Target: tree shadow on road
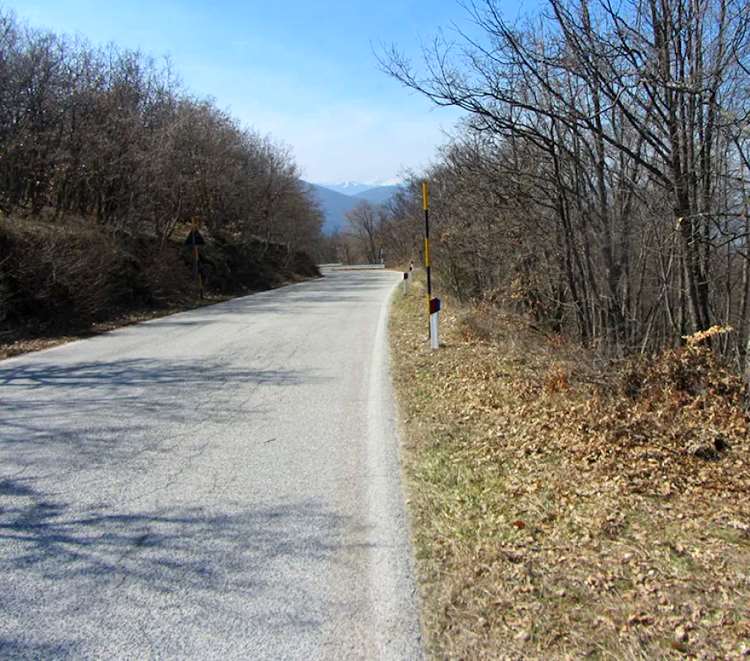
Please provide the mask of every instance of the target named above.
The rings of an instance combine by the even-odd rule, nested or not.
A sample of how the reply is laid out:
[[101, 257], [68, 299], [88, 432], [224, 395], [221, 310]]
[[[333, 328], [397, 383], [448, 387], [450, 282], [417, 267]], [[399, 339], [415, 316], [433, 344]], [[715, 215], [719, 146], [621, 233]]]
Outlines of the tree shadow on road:
[[[80, 631], [92, 631], [91, 624], [106, 627], [107, 620], [145, 606], [158, 610], [163, 621], [154, 623], [154, 627], [179, 627], [188, 610], [199, 629], [257, 625], [267, 630], [282, 629], [290, 634], [319, 629], [332, 605], [321, 591], [311, 590], [306, 580], [317, 572], [324, 576], [326, 563], [348, 563], [348, 554], [366, 547], [366, 543], [343, 545], [342, 538], [352, 539], [352, 520], [329, 511], [314, 499], [266, 504], [224, 512], [195, 507], [142, 511], [116, 512], [101, 508], [83, 511], [31, 487], [29, 481], [7, 479], [0, 482], [0, 571], [5, 583], [0, 604], [0, 657], [46, 657], [45, 650], [57, 659], [75, 651]], [[49, 632], [44, 629], [49, 622], [56, 623]], [[106, 639], [106, 630], [96, 633]]]
[[0, 366], [0, 458], [19, 466], [59, 459], [59, 467], [90, 467], [91, 463], [120, 462], [144, 453], [167, 450], [175, 443], [199, 439], [202, 425], [231, 425], [239, 419], [265, 415], [263, 411], [252, 407], [238, 394], [259, 387], [287, 387], [317, 382], [322, 379], [311, 371], [244, 369], [217, 363], [136, 359], [61, 364], [35, 360]]
[[12, 639], [0, 636], [0, 659], [25, 660], [57, 659], [55, 660], [81, 658], [77, 651], [79, 646], [70, 640], [57, 643], [36, 643], [29, 639], [19, 638]]
[[48, 386], [70, 389], [101, 389], [113, 390], [122, 387], [156, 387], [178, 385], [188, 388], [212, 386], [219, 382], [245, 383], [286, 385], [303, 381], [304, 376], [296, 372], [273, 370], [247, 370], [228, 367], [219, 363], [183, 361], [166, 361], [142, 359], [82, 362], [67, 364], [35, 361], [11, 364], [5, 368], [0, 362], [0, 386], [10, 386], [28, 391]]

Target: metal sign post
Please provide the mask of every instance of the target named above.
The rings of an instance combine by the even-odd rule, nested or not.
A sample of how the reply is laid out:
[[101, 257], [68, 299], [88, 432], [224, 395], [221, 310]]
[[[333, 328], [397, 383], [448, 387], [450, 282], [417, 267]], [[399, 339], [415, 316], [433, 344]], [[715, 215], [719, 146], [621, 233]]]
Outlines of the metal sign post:
[[193, 219], [192, 224], [192, 228], [186, 240], [186, 245], [192, 247], [193, 261], [193, 275], [198, 286], [200, 298], [203, 299], [204, 295], [203, 282], [202, 275], [200, 269], [200, 259], [198, 246], [205, 244], [205, 240], [198, 230], [198, 223], [197, 219]]

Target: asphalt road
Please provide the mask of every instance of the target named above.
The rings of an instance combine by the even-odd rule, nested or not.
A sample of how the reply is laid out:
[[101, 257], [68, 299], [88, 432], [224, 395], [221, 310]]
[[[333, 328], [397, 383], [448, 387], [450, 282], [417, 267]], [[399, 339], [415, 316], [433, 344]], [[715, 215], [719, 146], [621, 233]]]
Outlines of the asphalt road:
[[0, 658], [412, 659], [421, 657], [416, 601], [402, 493], [386, 345], [387, 300], [399, 275], [378, 271], [330, 273], [326, 278], [159, 319], [65, 346], [0, 362]]

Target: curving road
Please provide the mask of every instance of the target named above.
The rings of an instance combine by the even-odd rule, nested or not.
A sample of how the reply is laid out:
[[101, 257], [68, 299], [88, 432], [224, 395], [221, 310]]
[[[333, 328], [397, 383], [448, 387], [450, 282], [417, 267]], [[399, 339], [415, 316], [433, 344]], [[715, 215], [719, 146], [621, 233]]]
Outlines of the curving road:
[[365, 271], [329, 273], [328, 277], [148, 322], [61, 347], [0, 362], [0, 658], [412, 659], [421, 657], [415, 590], [403, 505], [386, 344], [387, 303], [398, 273]]

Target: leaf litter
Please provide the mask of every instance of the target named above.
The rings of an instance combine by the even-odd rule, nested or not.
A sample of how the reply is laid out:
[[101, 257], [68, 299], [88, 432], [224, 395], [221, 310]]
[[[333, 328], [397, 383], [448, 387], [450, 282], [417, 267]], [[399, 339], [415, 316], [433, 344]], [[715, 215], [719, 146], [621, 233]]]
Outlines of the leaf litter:
[[525, 319], [486, 307], [449, 303], [441, 317], [442, 350], [431, 353], [426, 341], [423, 294], [414, 286], [408, 296], [397, 295], [391, 317], [393, 368], [405, 438], [404, 458], [428, 646], [433, 658], [477, 659], [560, 658], [652, 658], [750, 659], [750, 450], [742, 380], [718, 363], [706, 343], [723, 328], [689, 339], [684, 346], [649, 359], [633, 359], [605, 367], [563, 338], [534, 331]]

